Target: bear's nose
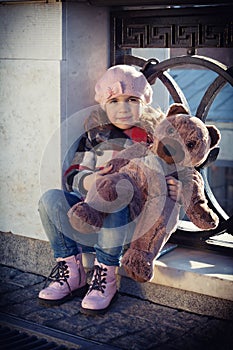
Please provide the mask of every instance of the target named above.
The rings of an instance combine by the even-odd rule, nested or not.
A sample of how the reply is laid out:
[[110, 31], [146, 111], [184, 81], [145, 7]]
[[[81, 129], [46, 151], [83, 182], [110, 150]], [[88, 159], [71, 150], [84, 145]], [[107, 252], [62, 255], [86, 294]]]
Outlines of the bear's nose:
[[165, 144], [167, 145], [164, 145], [163, 150], [166, 155], [170, 157], [174, 156], [176, 153], [176, 149], [170, 145], [169, 144]]
[[161, 140], [158, 145], [157, 152], [158, 156], [163, 159], [166, 163], [170, 164], [175, 163], [179, 163], [184, 160], [185, 156], [185, 153], [182, 146], [179, 141], [166, 137]]

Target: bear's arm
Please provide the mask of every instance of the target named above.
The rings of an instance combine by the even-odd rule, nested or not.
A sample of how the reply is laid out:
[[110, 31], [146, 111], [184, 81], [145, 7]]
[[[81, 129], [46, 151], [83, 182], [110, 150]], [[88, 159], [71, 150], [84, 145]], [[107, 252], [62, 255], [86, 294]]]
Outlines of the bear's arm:
[[147, 154], [148, 150], [147, 145], [144, 143], [136, 143], [131, 146], [125, 149], [120, 152], [112, 159], [107, 163], [107, 166], [112, 164], [112, 170], [108, 173], [112, 173], [117, 172], [124, 166], [129, 163], [130, 160], [137, 158], [141, 158]]
[[218, 226], [219, 220], [218, 216], [214, 213], [212, 209], [209, 208], [207, 199], [205, 195], [204, 188], [204, 182], [200, 174], [197, 170], [193, 169], [188, 169], [182, 182], [182, 201], [184, 209], [187, 215], [192, 222], [198, 227], [205, 230], [215, 229]]

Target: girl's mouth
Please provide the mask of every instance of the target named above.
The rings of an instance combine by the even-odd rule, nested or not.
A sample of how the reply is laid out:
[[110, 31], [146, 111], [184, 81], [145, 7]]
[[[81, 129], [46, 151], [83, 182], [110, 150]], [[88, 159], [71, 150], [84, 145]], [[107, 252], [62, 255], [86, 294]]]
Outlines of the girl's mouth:
[[129, 116], [130, 117], [122, 117], [117, 119], [118, 124], [120, 122], [128, 122], [132, 120], [133, 119]]

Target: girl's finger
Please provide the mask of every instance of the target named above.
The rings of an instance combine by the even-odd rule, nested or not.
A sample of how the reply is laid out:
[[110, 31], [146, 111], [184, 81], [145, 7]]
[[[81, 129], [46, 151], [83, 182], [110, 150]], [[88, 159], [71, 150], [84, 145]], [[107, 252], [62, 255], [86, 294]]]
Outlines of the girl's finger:
[[112, 168], [112, 165], [108, 165], [110, 166], [107, 166], [100, 170], [98, 172], [99, 175], [103, 175], [108, 173]]

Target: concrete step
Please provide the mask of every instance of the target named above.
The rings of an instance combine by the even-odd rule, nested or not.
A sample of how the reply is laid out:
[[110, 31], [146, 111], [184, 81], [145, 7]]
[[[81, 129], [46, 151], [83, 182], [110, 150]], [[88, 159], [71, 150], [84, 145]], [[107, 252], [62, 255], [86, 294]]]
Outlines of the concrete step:
[[[155, 284], [210, 296], [213, 297], [233, 301], [233, 258], [229, 256], [226, 256], [211, 252], [195, 250], [178, 247], [162, 256], [154, 262], [154, 276], [149, 283]], [[85, 254], [84, 259], [84, 263], [87, 268], [92, 268], [94, 256], [90, 254]], [[118, 271], [120, 276], [128, 277], [127, 275], [121, 266]]]
[[155, 262], [155, 271], [153, 280], [151, 282], [171, 287], [202, 294], [214, 297], [233, 301], [233, 260], [230, 256], [225, 256], [211, 252], [187, 249], [183, 248], [176, 248], [175, 250], [163, 256]]
[[[178, 247], [162, 256], [154, 262], [154, 278], [148, 283], [138, 283], [128, 278], [122, 266], [118, 270], [118, 278], [119, 288], [122, 293], [125, 293], [165, 305], [203, 314], [226, 318], [233, 318], [233, 257], [220, 254], [210, 251], [201, 251], [199, 250]], [[50, 247], [48, 242], [15, 235], [9, 233], [0, 235], [0, 239], [1, 247], [4, 247], [4, 253], [0, 255], [0, 263], [27, 271], [47, 276], [54, 263]], [[86, 268], [90, 270], [93, 266], [94, 254], [84, 254], [83, 260]]]

